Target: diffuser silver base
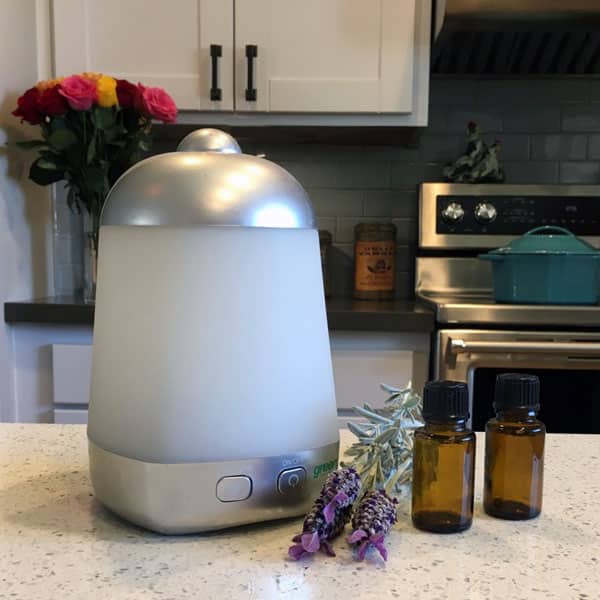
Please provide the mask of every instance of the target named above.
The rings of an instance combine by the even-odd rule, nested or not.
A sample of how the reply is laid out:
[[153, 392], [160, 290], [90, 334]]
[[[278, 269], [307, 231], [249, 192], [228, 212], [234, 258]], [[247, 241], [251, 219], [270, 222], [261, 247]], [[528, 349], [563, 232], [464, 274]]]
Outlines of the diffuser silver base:
[[[88, 440], [91, 479], [97, 499], [108, 508], [129, 521], [153, 531], [168, 534], [181, 534], [213, 530], [262, 521], [301, 515], [308, 511], [319, 492], [327, 473], [337, 467], [339, 443], [281, 456], [209, 463], [185, 463], [167, 464], [143, 462], [107, 451]], [[222, 497], [231, 498], [231, 492], [222, 484], [231, 482], [234, 494], [239, 482], [248, 487], [249, 496], [243, 500], [223, 501], [217, 497], [217, 489]]]

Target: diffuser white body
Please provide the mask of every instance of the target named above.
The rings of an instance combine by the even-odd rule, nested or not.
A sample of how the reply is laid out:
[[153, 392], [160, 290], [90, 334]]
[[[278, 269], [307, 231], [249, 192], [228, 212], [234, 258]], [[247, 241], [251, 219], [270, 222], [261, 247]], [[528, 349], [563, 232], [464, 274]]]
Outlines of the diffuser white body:
[[310, 204], [300, 185], [285, 171], [268, 161], [244, 155], [193, 151], [161, 155], [143, 161], [124, 174], [108, 196], [101, 223], [88, 436], [92, 482], [98, 499], [112, 510], [135, 523], [162, 533], [189, 533], [302, 514], [308, 510], [328, 471], [337, 466], [338, 440], [335, 400], [318, 243]]

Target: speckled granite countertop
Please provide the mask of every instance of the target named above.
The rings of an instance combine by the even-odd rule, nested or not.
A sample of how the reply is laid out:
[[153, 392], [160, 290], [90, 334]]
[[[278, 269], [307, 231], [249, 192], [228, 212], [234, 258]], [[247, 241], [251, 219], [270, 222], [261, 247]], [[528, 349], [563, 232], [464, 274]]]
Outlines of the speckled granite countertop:
[[541, 518], [527, 522], [499, 521], [483, 515], [481, 507], [483, 440], [478, 438], [476, 516], [472, 529], [462, 534], [445, 536], [416, 531], [410, 524], [407, 504], [401, 505], [399, 523], [387, 541], [390, 555], [387, 565], [375, 559], [355, 564], [343, 539], [336, 540], [337, 559], [321, 556], [297, 563], [285, 559], [291, 536], [300, 528], [301, 520], [258, 525], [214, 534], [166, 538], [125, 524], [95, 503], [88, 478], [85, 430], [84, 426], [0, 424], [0, 598], [13, 600], [126, 599], [297, 599], [350, 600], [355, 598], [452, 599], [599, 599], [600, 589], [600, 436], [548, 435], [544, 508]]

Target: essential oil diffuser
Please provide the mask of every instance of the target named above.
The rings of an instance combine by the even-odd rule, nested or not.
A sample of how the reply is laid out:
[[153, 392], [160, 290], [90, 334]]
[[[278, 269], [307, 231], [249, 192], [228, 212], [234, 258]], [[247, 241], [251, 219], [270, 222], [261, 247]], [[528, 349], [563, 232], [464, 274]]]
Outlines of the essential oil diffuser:
[[311, 204], [301, 185], [281, 167], [261, 158], [241, 154], [232, 137], [217, 130], [199, 130], [184, 138], [177, 152], [150, 157], [131, 168], [116, 183], [108, 196], [101, 219], [88, 434], [91, 478], [97, 498], [116, 513], [141, 526], [163, 533], [194, 532], [298, 515], [307, 512], [328, 471], [337, 467], [339, 439], [318, 241]]

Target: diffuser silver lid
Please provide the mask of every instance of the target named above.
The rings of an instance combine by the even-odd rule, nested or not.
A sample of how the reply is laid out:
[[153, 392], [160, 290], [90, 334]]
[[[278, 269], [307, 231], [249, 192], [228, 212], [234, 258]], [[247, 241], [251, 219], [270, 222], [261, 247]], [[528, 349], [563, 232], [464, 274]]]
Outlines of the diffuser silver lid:
[[204, 128], [193, 131], [182, 139], [177, 148], [177, 151], [211, 151], [229, 154], [233, 153], [237, 154], [241, 154], [241, 149], [237, 141], [230, 135], [224, 131], [212, 128]]
[[[101, 225], [172, 226], [234, 226], [280, 228], [315, 228], [314, 212], [308, 196], [298, 181], [284, 169], [265, 159], [237, 153], [228, 134], [212, 129], [205, 135], [201, 129], [186, 136], [178, 148], [182, 151], [158, 155], [139, 162], [121, 176], [109, 193], [101, 217]], [[210, 149], [202, 151], [194, 150], [208, 141]]]

